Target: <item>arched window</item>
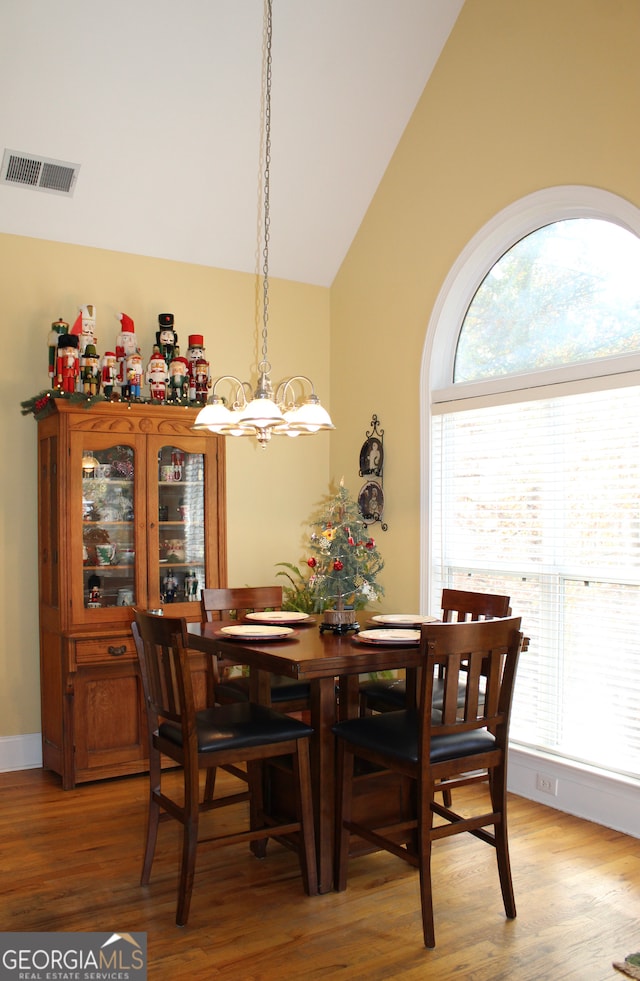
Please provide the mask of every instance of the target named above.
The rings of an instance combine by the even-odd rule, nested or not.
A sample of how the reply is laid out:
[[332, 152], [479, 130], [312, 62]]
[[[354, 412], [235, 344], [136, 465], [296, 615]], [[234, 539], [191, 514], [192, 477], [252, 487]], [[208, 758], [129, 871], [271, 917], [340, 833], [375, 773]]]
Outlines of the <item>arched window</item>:
[[422, 371], [430, 399], [423, 415], [427, 468], [424, 487], [425, 607], [436, 609], [443, 586], [507, 593], [532, 643], [518, 670], [511, 735], [519, 745], [628, 777], [640, 777], [640, 343], [640, 214], [620, 198], [587, 188], [567, 188], [536, 194], [498, 216], [469, 246], [450, 275], [434, 311]]
[[454, 379], [456, 383], [556, 367], [601, 358], [640, 352], [640, 239], [633, 233], [610, 221], [592, 218], [576, 218], [551, 223], [530, 233], [510, 248], [491, 268], [480, 285], [469, 307], [460, 331], [455, 358]]

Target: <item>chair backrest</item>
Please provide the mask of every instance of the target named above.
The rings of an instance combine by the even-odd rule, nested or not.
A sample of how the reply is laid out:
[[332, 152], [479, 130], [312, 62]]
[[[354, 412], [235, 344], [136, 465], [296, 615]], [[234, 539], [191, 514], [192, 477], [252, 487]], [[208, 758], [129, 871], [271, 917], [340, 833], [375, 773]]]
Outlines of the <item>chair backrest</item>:
[[201, 592], [201, 601], [202, 619], [210, 621], [217, 619], [223, 619], [234, 618], [240, 620], [249, 612], [262, 612], [266, 610], [280, 610], [282, 606], [283, 594], [282, 586], [275, 586], [226, 588], [204, 588]]
[[447, 623], [454, 622], [483, 620], [509, 616], [511, 612], [510, 605], [510, 596], [445, 588], [442, 591], [441, 605], [443, 613], [442, 620]]
[[195, 708], [191, 674], [187, 655], [188, 637], [185, 619], [154, 615], [135, 609], [132, 630], [138, 653], [149, 726], [151, 735], [156, 728], [159, 720], [165, 720], [182, 727], [185, 748], [192, 731], [195, 739]]
[[[421, 627], [421, 650], [423, 658], [421, 705], [428, 708], [422, 727], [422, 750], [429, 755], [432, 736], [462, 734], [471, 730], [485, 729], [493, 734], [499, 747], [506, 748], [513, 690], [518, 660], [522, 647], [521, 618], [514, 617], [493, 620], [458, 623], [428, 623]], [[432, 714], [433, 689], [436, 670], [443, 693], [441, 712]], [[464, 706], [459, 705], [459, 688], [462, 683], [465, 687]]]

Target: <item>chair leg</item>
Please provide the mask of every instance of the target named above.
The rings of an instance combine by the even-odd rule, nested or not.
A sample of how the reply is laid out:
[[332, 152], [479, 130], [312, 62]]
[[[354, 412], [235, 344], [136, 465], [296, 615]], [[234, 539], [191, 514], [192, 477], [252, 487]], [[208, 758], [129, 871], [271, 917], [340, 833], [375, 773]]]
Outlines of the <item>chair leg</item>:
[[435, 948], [435, 937], [431, 872], [431, 867], [433, 812], [430, 804], [438, 787], [430, 782], [427, 787], [422, 787], [419, 792], [421, 797], [418, 807], [418, 836], [420, 892], [424, 943], [426, 948]]
[[309, 895], [318, 895], [317, 858], [316, 854], [309, 751], [309, 740], [305, 738], [297, 741], [297, 751], [293, 761], [296, 780], [296, 792], [298, 817], [301, 827], [299, 835], [300, 843], [300, 862], [305, 892]]
[[148, 885], [150, 878], [157, 840], [160, 817], [160, 804], [158, 798], [161, 789], [160, 784], [161, 776], [160, 755], [153, 747], [150, 751], [150, 770], [149, 775], [150, 787], [148, 807], [146, 840], [141, 877], [141, 885]]
[[183, 839], [182, 858], [178, 890], [178, 897], [176, 917], [176, 925], [181, 926], [186, 925], [188, 919], [194, 879], [198, 838], [199, 809], [199, 774], [197, 769], [191, 774], [185, 767], [185, 795], [183, 815]]
[[209, 767], [206, 772], [205, 786], [203, 796], [203, 802], [209, 802], [213, 800], [214, 796], [217, 768], [215, 767]]
[[335, 853], [334, 884], [336, 891], [344, 891], [346, 887], [350, 839], [350, 833], [344, 826], [345, 822], [350, 822], [352, 814], [352, 788], [354, 765], [354, 754], [348, 750], [344, 740], [338, 739], [337, 755]]
[[[249, 791], [250, 829], [255, 830], [265, 827], [264, 806], [264, 793], [265, 765], [259, 761], [248, 761], [247, 766], [247, 779]], [[266, 837], [252, 842], [250, 847], [253, 854], [259, 858], [265, 858], [269, 839]]]
[[516, 908], [510, 862], [508, 838], [506, 786], [506, 774], [504, 768], [501, 768], [490, 775], [489, 785], [493, 811], [500, 814], [500, 819], [494, 828], [495, 834], [496, 853], [499, 877], [505, 911], [507, 918], [512, 919], [516, 918]]

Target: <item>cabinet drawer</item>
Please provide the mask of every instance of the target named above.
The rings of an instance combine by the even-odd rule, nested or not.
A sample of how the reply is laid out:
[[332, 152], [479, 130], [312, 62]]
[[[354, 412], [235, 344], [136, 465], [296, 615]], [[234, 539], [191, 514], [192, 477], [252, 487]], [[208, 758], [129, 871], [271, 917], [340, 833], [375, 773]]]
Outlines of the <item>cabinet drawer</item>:
[[124, 634], [112, 637], [88, 640], [78, 640], [75, 644], [76, 664], [84, 664], [109, 663], [113, 661], [123, 661], [137, 659], [137, 654], [132, 636]]

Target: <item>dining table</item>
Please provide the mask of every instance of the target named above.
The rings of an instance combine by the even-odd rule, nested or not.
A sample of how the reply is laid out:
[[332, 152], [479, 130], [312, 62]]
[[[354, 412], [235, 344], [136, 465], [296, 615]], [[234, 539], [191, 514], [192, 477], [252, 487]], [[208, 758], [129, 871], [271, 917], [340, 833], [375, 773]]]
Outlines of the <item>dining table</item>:
[[[270, 674], [308, 681], [310, 688], [309, 722], [313, 729], [310, 747], [319, 890], [323, 894], [334, 888], [335, 739], [332, 729], [337, 720], [357, 716], [359, 709], [359, 676], [373, 671], [406, 670], [408, 698], [415, 691], [416, 673], [420, 663], [420, 649], [416, 630], [408, 631], [375, 630], [376, 625], [364, 614], [357, 619], [363, 630], [340, 633], [319, 629], [322, 625], [316, 617], [297, 620], [285, 637], [251, 636], [252, 631], [239, 630], [237, 621], [192, 622], [188, 624], [189, 646], [201, 652], [249, 666], [250, 699], [261, 704], [270, 705]], [[387, 640], [369, 640], [370, 632], [367, 628], [373, 628], [377, 636], [386, 635]]]

